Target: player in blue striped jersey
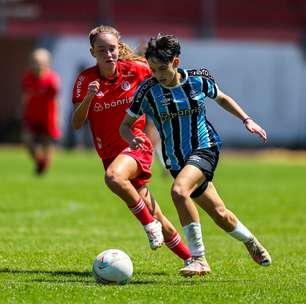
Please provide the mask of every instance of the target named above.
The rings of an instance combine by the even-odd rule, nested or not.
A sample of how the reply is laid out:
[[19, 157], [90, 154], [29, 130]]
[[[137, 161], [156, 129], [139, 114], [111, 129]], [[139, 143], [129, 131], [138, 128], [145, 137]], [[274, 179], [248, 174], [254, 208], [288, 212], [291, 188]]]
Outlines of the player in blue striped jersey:
[[142, 83], [136, 92], [133, 101], [120, 129], [121, 136], [127, 141], [132, 149], [141, 149], [142, 139], [133, 135], [131, 131], [131, 127], [136, 119], [144, 113], [153, 120], [160, 135], [165, 166], [169, 169], [175, 179], [171, 193], [193, 257], [193, 262], [179, 271], [183, 276], [204, 275], [210, 272], [210, 268], [206, 260], [199, 215], [192, 199], [206, 211], [220, 227], [232, 236], [245, 244], [254, 261], [263, 266], [271, 265], [271, 258], [266, 250], [253, 235], [224, 204], [217, 192], [212, 182], [213, 177], [218, 161], [221, 144], [221, 139], [206, 117], [205, 109], [206, 97], [213, 99], [226, 110], [242, 120], [247, 130], [258, 135], [265, 141], [267, 140], [266, 132], [248, 116], [240, 106], [232, 98], [221, 91], [207, 69], [198, 69], [187, 70], [179, 68], [180, 44], [176, 37], [171, 35], [158, 35], [149, 41], [145, 56], [150, 66], [153, 76]]

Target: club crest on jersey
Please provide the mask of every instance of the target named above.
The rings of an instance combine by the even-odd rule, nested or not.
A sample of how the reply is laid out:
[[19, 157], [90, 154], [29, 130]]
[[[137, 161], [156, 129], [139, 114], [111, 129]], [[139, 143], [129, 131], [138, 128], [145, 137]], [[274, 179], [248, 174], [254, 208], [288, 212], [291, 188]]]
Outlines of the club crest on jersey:
[[126, 91], [130, 90], [130, 86], [131, 87], [129, 82], [127, 81], [123, 81], [121, 84], [121, 88], [125, 91]]

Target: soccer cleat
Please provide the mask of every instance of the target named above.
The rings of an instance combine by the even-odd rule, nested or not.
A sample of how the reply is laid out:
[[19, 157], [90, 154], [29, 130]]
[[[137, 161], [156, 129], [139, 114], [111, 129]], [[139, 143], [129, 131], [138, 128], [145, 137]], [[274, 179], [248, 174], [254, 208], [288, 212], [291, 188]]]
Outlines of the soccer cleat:
[[144, 226], [144, 228], [147, 234], [149, 241], [151, 250], [155, 250], [160, 247], [161, 247], [164, 241], [164, 238], [162, 232], [162, 227], [161, 223], [157, 220], [155, 219], [154, 221]]
[[48, 162], [44, 159], [40, 159], [36, 160], [36, 167], [35, 171], [36, 175], [43, 175], [46, 171], [48, 166]]
[[180, 268], [179, 274], [185, 277], [191, 277], [195, 275], [203, 276], [209, 274], [211, 271], [210, 267], [207, 262], [205, 257], [203, 256], [204, 257], [193, 258], [192, 262], [186, 265], [181, 269]]
[[268, 252], [254, 236], [249, 240], [249, 241], [245, 243], [245, 245], [247, 249], [253, 260], [257, 263], [262, 266], [269, 266], [272, 262], [272, 260]]
[[192, 262], [192, 258], [188, 258], [190, 259], [184, 260], [184, 267], [185, 267], [191, 264]]

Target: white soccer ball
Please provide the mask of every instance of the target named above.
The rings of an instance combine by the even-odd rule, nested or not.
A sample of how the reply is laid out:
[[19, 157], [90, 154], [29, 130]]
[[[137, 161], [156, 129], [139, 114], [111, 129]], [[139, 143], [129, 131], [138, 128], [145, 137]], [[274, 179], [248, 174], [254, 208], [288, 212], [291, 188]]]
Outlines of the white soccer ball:
[[131, 260], [129, 256], [124, 252], [120, 250], [116, 249], [110, 249], [100, 253], [95, 259], [93, 265], [93, 274], [97, 282], [105, 284], [112, 283], [125, 284], [129, 282], [132, 276], [133, 272], [133, 265]]

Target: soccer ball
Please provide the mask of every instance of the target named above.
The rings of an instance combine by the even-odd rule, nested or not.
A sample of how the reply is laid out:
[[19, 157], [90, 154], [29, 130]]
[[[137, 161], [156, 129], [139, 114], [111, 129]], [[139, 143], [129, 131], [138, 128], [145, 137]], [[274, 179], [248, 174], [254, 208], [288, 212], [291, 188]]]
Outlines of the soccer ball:
[[100, 253], [95, 259], [93, 265], [93, 275], [98, 283], [106, 284], [111, 283], [125, 284], [129, 282], [132, 276], [133, 272], [133, 265], [131, 260], [129, 256], [124, 252], [120, 250], [116, 249], [110, 249]]

